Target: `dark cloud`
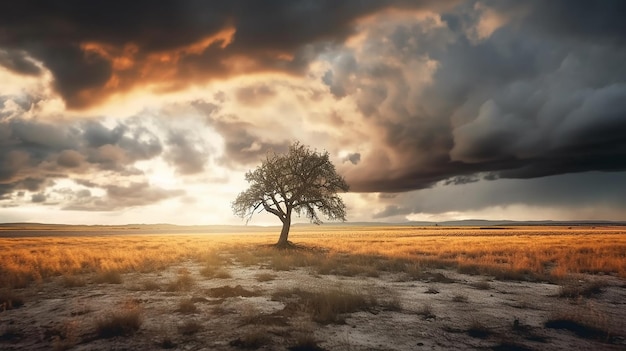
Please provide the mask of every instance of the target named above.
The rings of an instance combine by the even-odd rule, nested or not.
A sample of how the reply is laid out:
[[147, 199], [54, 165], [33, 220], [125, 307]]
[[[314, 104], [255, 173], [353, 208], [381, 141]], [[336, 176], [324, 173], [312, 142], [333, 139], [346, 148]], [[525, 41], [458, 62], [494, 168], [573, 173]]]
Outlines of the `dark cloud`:
[[[291, 1], [279, 0], [258, 2], [242, 0], [225, 2], [167, 1], [152, 2], [143, 0], [130, 3], [103, 1], [67, 1], [60, 3], [45, 1], [27, 1], [6, 6], [0, 15], [0, 47], [10, 52], [24, 52], [43, 63], [52, 73], [55, 79], [55, 87], [70, 108], [82, 108], [98, 102], [112, 93], [127, 90], [136, 85], [150, 82], [162, 83], [164, 89], [175, 89], [194, 80], [204, 80], [262, 71], [302, 72], [315, 55], [311, 55], [311, 48], [315, 46], [322, 48], [324, 42], [341, 42], [352, 33], [355, 20], [389, 7], [416, 8], [440, 8], [443, 1], [394, 1], [390, 0], [342, 1]], [[15, 59], [1, 61], [7, 68], [25, 72], [24, 60]]]
[[[365, 121], [381, 138], [354, 168], [345, 170], [353, 191], [385, 191], [394, 192], [427, 188], [442, 180], [449, 179], [448, 183], [462, 183], [475, 178], [477, 174], [488, 174], [489, 178], [528, 178], [587, 171], [626, 171], [626, 66], [622, 64], [626, 59], [624, 23], [614, 12], [624, 7], [623, 3], [609, 1], [586, 8], [587, 2], [524, 2], [466, 2], [442, 15], [443, 22], [437, 23], [429, 18], [416, 21], [374, 23], [360, 52], [346, 49], [339, 52], [330, 72], [322, 78], [336, 97], [353, 96]], [[572, 29], [573, 23], [581, 23], [577, 30]], [[484, 17], [488, 12], [498, 20]]]
[[31, 200], [34, 203], [41, 203], [45, 202], [47, 198], [45, 195], [46, 194], [39, 193], [37, 194], [32, 195]]
[[204, 119], [207, 125], [216, 131], [224, 140], [224, 154], [217, 160], [222, 164], [232, 168], [238, 169], [243, 166], [246, 167], [256, 163], [266, 155], [270, 151], [279, 153], [286, 152], [290, 143], [289, 136], [282, 138], [276, 138], [269, 140], [260, 136], [257, 131], [270, 126], [263, 126], [259, 127], [236, 116], [222, 113], [217, 105], [203, 101], [198, 100], [191, 103], [191, 105]]
[[28, 57], [25, 51], [17, 50], [0, 50], [0, 66], [4, 66], [10, 70], [20, 74], [29, 75], [38, 75], [42, 70], [30, 59]]
[[191, 131], [185, 131], [180, 130], [176, 131], [170, 131], [170, 132], [167, 142], [169, 146], [169, 150], [165, 153], [164, 158], [177, 169], [179, 174], [188, 175], [203, 172], [208, 159], [207, 151], [199, 148], [204, 145], [201, 139], [197, 138]]
[[[607, 219], [622, 220], [624, 211], [626, 211], [626, 172], [586, 172], [580, 173], [559, 175], [530, 179], [500, 179], [493, 181], [480, 181], [454, 186], [439, 185], [434, 188], [399, 194], [392, 199], [381, 199], [386, 207], [372, 216], [377, 219], [424, 213], [429, 214], [439, 214], [452, 211], [461, 212], [497, 207], [503, 208], [514, 205], [524, 205], [530, 208], [553, 209], [561, 209], [565, 212], [570, 212], [569, 219], [589, 219], [577, 217], [582, 210], [588, 217], [590, 213], [597, 219]], [[546, 213], [546, 217], [536, 219], [546, 219], [551, 215]]]
[[63, 209], [68, 210], [93, 211], [113, 211], [133, 207], [150, 205], [167, 199], [184, 195], [184, 191], [180, 190], [168, 190], [153, 186], [145, 182], [133, 182], [126, 185], [106, 185], [103, 187], [106, 191], [106, 196], [92, 196], [90, 192], [86, 189], [73, 193], [69, 202]]
[[360, 162], [361, 158], [361, 154], [359, 153], [349, 153], [343, 160], [343, 162], [349, 162], [354, 165], [358, 164]]
[[[11, 194], [26, 190], [32, 192], [40, 192], [53, 185], [55, 179], [66, 178], [82, 178], [91, 173], [109, 172], [113, 176], [125, 177], [131, 175], [143, 175], [133, 166], [137, 161], [148, 160], [160, 155], [162, 148], [160, 139], [148, 129], [132, 119], [111, 128], [95, 120], [83, 122], [66, 122], [54, 123], [19, 117], [0, 117], [0, 197], [5, 198]], [[41, 193], [33, 195], [32, 202], [43, 202]]]

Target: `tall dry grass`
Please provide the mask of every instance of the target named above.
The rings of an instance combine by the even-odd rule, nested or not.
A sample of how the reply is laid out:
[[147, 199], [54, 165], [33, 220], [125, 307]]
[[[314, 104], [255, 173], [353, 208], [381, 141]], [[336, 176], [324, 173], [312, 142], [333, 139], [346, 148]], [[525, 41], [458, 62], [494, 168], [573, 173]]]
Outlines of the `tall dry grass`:
[[[424, 267], [451, 267], [467, 273], [486, 274], [505, 279], [545, 278], [560, 279], [573, 273], [610, 274], [626, 277], [626, 227], [600, 228], [524, 227], [501, 229], [455, 228], [371, 227], [293, 227], [291, 239], [307, 248], [306, 250], [276, 250], [267, 245], [275, 242], [277, 234], [266, 229], [254, 232], [236, 234], [104, 235], [92, 228], [81, 235], [64, 236], [64, 231], [54, 232], [59, 236], [25, 237], [0, 237], [0, 287], [23, 287], [34, 281], [40, 281], [49, 277], [89, 273], [116, 272], [121, 273], [133, 271], [144, 272], [155, 271], [185, 260], [194, 260], [217, 269], [230, 261], [247, 266], [261, 266], [279, 271], [311, 265], [320, 274], [365, 275], [375, 276], [380, 271], [404, 272], [417, 278]], [[231, 257], [225, 261], [224, 255]]]

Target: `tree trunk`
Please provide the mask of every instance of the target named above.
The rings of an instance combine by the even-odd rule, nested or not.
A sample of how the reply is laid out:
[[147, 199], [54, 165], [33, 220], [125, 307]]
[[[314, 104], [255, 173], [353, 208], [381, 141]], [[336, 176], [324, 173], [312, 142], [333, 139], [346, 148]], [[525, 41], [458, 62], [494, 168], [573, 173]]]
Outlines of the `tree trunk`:
[[280, 236], [276, 246], [280, 248], [285, 248], [289, 246], [288, 237], [290, 229], [291, 221], [291, 219], [289, 215], [283, 222], [283, 224]]

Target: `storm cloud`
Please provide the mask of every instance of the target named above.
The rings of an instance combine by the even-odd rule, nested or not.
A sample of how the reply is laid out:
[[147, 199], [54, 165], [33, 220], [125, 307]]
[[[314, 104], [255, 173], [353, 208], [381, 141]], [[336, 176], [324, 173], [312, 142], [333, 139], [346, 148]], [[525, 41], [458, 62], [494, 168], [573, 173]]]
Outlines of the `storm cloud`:
[[[210, 186], [202, 183], [217, 179], [235, 188], [243, 172], [258, 164], [269, 151], [283, 152], [295, 139], [329, 153], [354, 192], [381, 193], [357, 195], [376, 200], [376, 218], [395, 218], [417, 213], [438, 213], [523, 204], [569, 208], [572, 202], [625, 207], [621, 177], [626, 173], [626, 26], [626, 2], [618, 0], [595, 1], [489, 0], [412, 1], [394, 0], [315, 1], [295, 0], [204, 2], [187, 1], [133, 2], [73, 1], [20, 1], [0, 12], [0, 76], [12, 80], [0, 89], [0, 198], [3, 206], [61, 203], [63, 209], [97, 211], [146, 206]], [[220, 185], [220, 197], [234, 190]]]
[[[40, 62], [52, 72], [56, 89], [70, 108], [84, 108], [101, 101], [114, 92], [129, 90], [138, 85], [149, 83], [162, 83], [158, 89], [172, 90], [187, 85], [190, 81], [207, 80], [263, 71], [278, 71], [300, 75], [315, 57], [316, 45], [323, 47], [324, 43], [341, 42], [352, 33], [354, 21], [380, 10], [393, 7], [423, 9], [443, 7], [442, 1], [314, 1], [250, 1], [206, 2], [169, 0], [156, 3], [151, 1], [135, 1], [131, 3], [116, 1], [66, 1], [62, 3], [43, 1], [27, 1], [13, 4], [4, 9], [0, 15], [0, 47], [15, 52], [24, 52], [31, 58]], [[35, 71], [21, 55], [9, 57], [0, 56], [0, 64], [21, 73], [31, 73]]]
[[[624, 27], [612, 11], [621, 6], [611, 1], [592, 6], [592, 15], [586, 17], [581, 2], [551, 2], [548, 10], [544, 2], [531, 2], [522, 7], [498, 3], [488, 10], [501, 19], [488, 30], [478, 28], [483, 20], [481, 13], [491, 3], [467, 2], [442, 16], [392, 23], [381, 22], [368, 31], [366, 51], [345, 49], [338, 64], [327, 73], [325, 81], [340, 100], [347, 95], [355, 99], [366, 123], [370, 124], [382, 138], [375, 149], [362, 157], [362, 162], [347, 174], [353, 190], [360, 191], [403, 191], [426, 188], [448, 178], [486, 173], [491, 178], [529, 178], [574, 172], [626, 170], [626, 67], [622, 63], [626, 58], [626, 50], [622, 42]], [[566, 16], [550, 18], [555, 23], [547, 24], [543, 11], [556, 12], [554, 6], [562, 6]], [[588, 32], [567, 30], [576, 15]], [[604, 18], [607, 22], [599, 23], [598, 18]]]

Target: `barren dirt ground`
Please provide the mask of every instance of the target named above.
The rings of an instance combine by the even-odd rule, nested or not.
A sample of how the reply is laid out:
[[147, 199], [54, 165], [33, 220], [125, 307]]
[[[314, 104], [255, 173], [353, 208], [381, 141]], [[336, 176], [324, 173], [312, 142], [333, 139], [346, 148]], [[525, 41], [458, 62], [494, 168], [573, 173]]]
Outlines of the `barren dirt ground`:
[[[407, 280], [402, 273], [380, 273], [379, 277], [319, 275], [307, 268], [275, 272], [262, 265], [245, 267], [233, 259], [227, 268], [231, 278], [206, 278], [200, 274], [201, 265], [189, 260], [160, 272], [123, 274], [121, 284], [94, 283], [94, 276], [84, 275], [85, 286], [67, 287], [60, 277], [14, 291], [25, 299], [22, 307], [0, 312], [0, 350], [147, 350], [162, 349], [191, 350], [232, 350], [244, 348], [266, 350], [439, 350], [462, 349], [526, 350], [626, 350], [623, 332], [626, 328], [626, 280], [608, 276], [577, 276], [575, 283], [602, 279], [602, 292], [589, 298], [557, 298], [561, 286], [547, 283], [498, 281], [482, 276], [463, 275], [451, 270], [430, 270], [420, 280]], [[296, 288], [305, 291], [341, 291], [375, 298], [379, 303], [364, 310], [343, 315], [343, 321], [327, 324], [313, 321], [305, 306], [298, 307], [298, 300], [287, 295]], [[139, 313], [142, 321], [140, 328], [132, 334], [104, 337], [96, 332], [98, 322], [130, 307]], [[575, 327], [547, 328], [544, 323], [559, 316], [575, 316], [610, 331], [610, 335], [579, 332]], [[165, 286], [182, 275], [190, 277], [193, 283], [186, 289], [171, 291]], [[268, 273], [265, 281], [259, 281], [258, 273]], [[180, 304], [184, 301], [193, 306], [186, 310]]]

